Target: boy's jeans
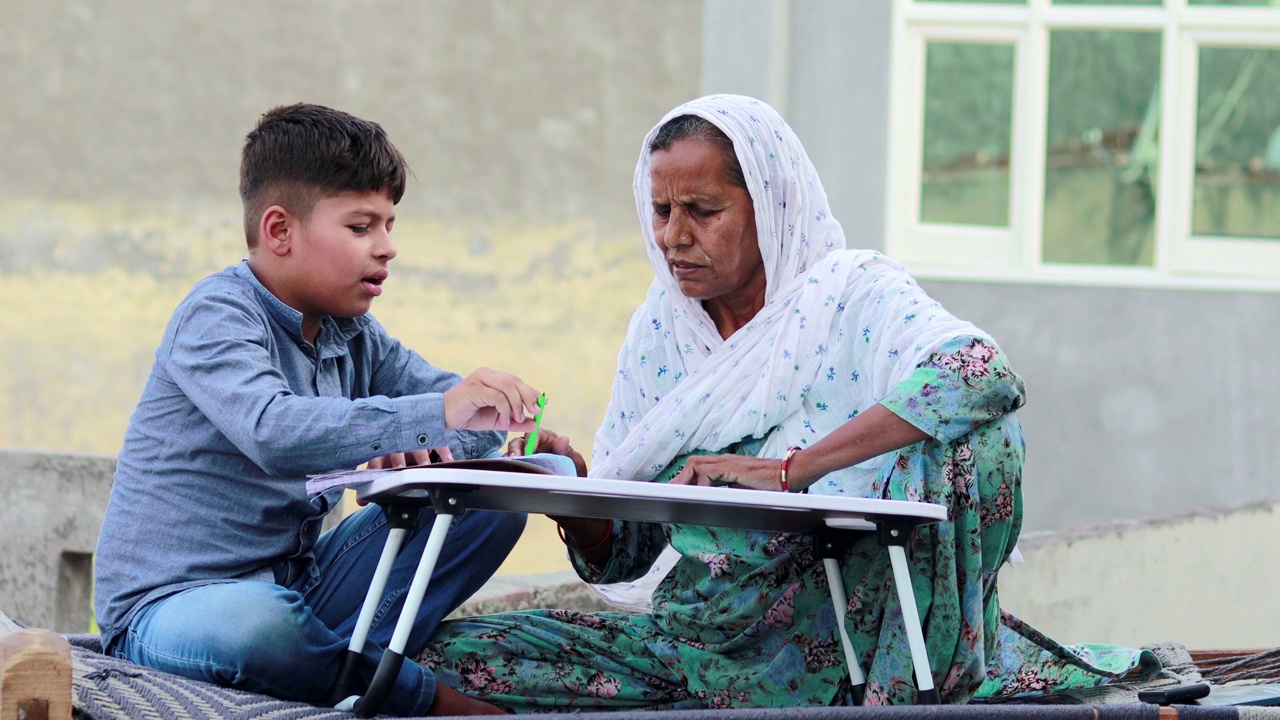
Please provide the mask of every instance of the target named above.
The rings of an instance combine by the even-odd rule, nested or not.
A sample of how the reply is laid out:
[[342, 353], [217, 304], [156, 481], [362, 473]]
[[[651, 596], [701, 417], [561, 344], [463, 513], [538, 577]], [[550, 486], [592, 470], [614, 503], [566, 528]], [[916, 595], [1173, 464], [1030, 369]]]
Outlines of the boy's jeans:
[[[323, 701], [334, 682], [388, 532], [381, 509], [370, 505], [349, 517], [317, 541], [314, 565], [281, 584], [249, 580], [200, 586], [150, 603], [139, 611], [114, 646], [117, 657], [190, 678], [283, 698], [315, 703]], [[524, 528], [524, 514], [469, 511], [453, 521], [405, 650], [406, 660], [382, 712], [400, 715], [425, 715], [434, 699], [436, 682], [432, 671], [408, 659], [420, 653], [441, 620], [482, 586], [511, 550]], [[389, 642], [435, 516], [430, 506], [421, 509], [417, 526], [405, 539], [372, 624], [359, 674], [363, 689], [368, 687], [382, 651]]]

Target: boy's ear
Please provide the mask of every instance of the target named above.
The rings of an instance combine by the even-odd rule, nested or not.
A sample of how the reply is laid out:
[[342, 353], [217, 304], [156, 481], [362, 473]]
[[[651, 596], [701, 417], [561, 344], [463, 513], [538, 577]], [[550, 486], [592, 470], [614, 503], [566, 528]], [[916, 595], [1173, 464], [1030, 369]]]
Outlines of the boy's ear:
[[272, 205], [264, 211], [259, 224], [259, 246], [277, 256], [284, 256], [290, 253], [292, 245], [293, 231], [296, 224], [296, 218], [286, 209], [278, 205]]

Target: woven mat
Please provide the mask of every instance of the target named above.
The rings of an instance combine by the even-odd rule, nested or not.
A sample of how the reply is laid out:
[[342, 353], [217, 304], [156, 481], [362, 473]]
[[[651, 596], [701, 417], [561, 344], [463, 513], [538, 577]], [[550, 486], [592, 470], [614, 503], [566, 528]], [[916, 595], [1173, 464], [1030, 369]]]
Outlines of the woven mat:
[[[74, 717], [87, 720], [352, 720], [352, 713], [287, 701], [190, 680], [102, 655], [97, 635], [68, 635], [73, 651]], [[1158, 707], [1136, 703], [1136, 689], [1125, 684], [1077, 692], [1074, 698], [1043, 698], [1040, 704], [1026, 704], [869, 708], [816, 708], [765, 710], [721, 710], [662, 712], [627, 711], [577, 714], [579, 720], [654, 720], [660, 716], [663, 720], [857, 720], [874, 717], [878, 720], [978, 720], [982, 719], [1087, 720], [1158, 720]], [[1200, 678], [1183, 647], [1175, 642], [1148, 647], [1156, 651], [1167, 668], [1160, 676], [1142, 686], [1194, 682]], [[1185, 720], [1279, 720], [1280, 711], [1264, 708], [1197, 708], [1184, 706], [1179, 708]], [[0, 612], [0, 636], [22, 627]]]

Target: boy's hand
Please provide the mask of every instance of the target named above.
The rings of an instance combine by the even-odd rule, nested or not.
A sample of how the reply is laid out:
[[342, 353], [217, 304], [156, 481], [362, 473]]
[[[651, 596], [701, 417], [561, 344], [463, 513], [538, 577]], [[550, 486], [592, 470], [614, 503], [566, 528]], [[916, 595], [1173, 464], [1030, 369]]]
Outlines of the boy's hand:
[[[366, 466], [367, 469], [385, 469], [433, 464], [430, 455], [434, 451], [441, 462], [449, 462], [454, 459], [451, 450], [448, 446], [426, 450], [411, 451], [407, 453], [392, 453], [369, 460]], [[367, 501], [357, 500], [358, 505], [363, 506], [367, 505]]]
[[368, 460], [367, 469], [385, 469], [412, 466], [427, 465], [432, 463], [430, 456], [431, 452], [435, 452], [441, 462], [449, 462], [454, 459], [448, 445], [444, 447], [413, 451], [405, 453], [392, 453]]
[[[544, 427], [539, 431], [538, 440], [535, 452], [556, 454], [568, 457], [573, 461], [579, 477], [587, 477], [586, 461], [582, 455], [571, 446], [569, 437], [560, 435]], [[507, 457], [523, 455], [525, 446], [527, 442], [527, 435], [521, 435], [509, 440], [505, 453]]]
[[528, 431], [534, 429], [533, 417], [538, 411], [537, 401], [542, 394], [515, 376], [486, 368], [480, 368], [444, 393], [445, 427], [451, 429]]

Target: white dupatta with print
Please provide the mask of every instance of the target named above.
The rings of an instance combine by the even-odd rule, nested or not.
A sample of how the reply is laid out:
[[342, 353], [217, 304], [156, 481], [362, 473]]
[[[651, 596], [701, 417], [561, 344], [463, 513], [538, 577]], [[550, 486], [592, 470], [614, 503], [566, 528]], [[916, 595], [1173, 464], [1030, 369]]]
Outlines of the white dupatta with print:
[[[669, 112], [646, 136], [634, 176], [634, 192], [646, 248], [656, 275], [644, 303], [633, 315], [621, 350], [608, 410], [594, 442], [591, 476], [651, 480], [676, 457], [698, 449], [715, 451], [746, 438], [766, 438], [760, 457], [780, 457], [787, 447], [810, 445], [886, 395], [944, 342], [963, 335], [986, 336], [973, 325], [955, 319], [925, 294], [897, 263], [876, 251], [848, 250], [842, 226], [831, 216], [825, 191], [801, 143], [779, 114], [763, 102], [743, 96], [719, 95], [696, 99]], [[663, 124], [682, 115], [698, 115], [720, 128], [732, 141], [752, 199], [767, 285], [764, 306], [749, 323], [724, 340], [701, 304], [682, 295], [653, 236], [649, 145]], [[648, 610], [650, 593], [674, 561], [671, 548], [642, 581], [599, 587], [608, 601], [638, 610]], [[863, 495], [885, 459], [879, 458], [831, 474], [809, 488], [810, 493], [845, 493]], [[841, 412], [817, 412], [807, 394], [816, 381], [838, 369], [859, 381], [839, 384], [835, 391], [825, 387], [826, 405]], [[843, 342], [857, 332], [865, 342]]]

